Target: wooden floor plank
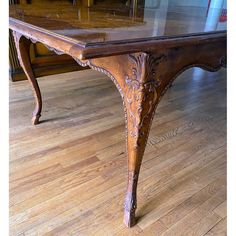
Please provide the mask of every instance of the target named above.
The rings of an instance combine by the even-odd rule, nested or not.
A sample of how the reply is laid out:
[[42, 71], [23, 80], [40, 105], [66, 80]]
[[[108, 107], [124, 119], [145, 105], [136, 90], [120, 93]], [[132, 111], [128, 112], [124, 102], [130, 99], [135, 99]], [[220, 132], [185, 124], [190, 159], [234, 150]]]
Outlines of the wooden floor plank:
[[[220, 217], [213, 213], [213, 209], [219, 204], [223, 202], [225, 199], [225, 189], [221, 189], [220, 191], [215, 194], [215, 195], [205, 202], [200, 206], [189, 214], [184, 217], [162, 234], [164, 236], [177, 235], [175, 236], [182, 235], [193, 235], [193, 232], [198, 230], [202, 230], [203, 227], [209, 227], [208, 224], [204, 223], [203, 219], [210, 216], [210, 220], [213, 220], [213, 225], [220, 221]], [[200, 233], [195, 235], [203, 235], [201, 231]], [[207, 229], [205, 233], [208, 231]], [[212, 222], [209, 223], [212, 224]]]
[[30, 123], [31, 113], [33, 109], [33, 96], [27, 81], [10, 83], [10, 234], [15, 235], [151, 235], [208, 235], [226, 235], [226, 71], [222, 70], [216, 73], [203, 72], [199, 69], [194, 68], [183, 73], [174, 83], [163, 98], [155, 115], [141, 170], [138, 191], [138, 224], [131, 229], [127, 229], [123, 223], [123, 202], [126, 185], [127, 163], [126, 154], [124, 114], [120, 96], [112, 82], [103, 75], [90, 70], [69, 73], [44, 77], [38, 80], [42, 91], [43, 101], [42, 123], [34, 128]]
[[226, 201], [224, 202], [218, 206], [214, 209], [214, 212], [222, 218], [225, 218], [227, 215], [227, 211], [226, 213], [227, 209], [227, 205]]
[[225, 218], [224, 218], [219, 222], [206, 233], [205, 236], [225, 236], [227, 235], [227, 231], [226, 227], [227, 225], [227, 221], [226, 223], [227, 219]]

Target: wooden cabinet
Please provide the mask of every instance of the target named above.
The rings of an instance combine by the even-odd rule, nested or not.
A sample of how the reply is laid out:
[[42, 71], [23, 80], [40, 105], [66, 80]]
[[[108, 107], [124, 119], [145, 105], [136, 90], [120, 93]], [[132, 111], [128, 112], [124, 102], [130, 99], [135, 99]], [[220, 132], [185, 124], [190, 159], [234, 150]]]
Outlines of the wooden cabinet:
[[[31, 45], [30, 53], [32, 66], [34, 73], [36, 77], [54, 74], [62, 73], [72, 71], [84, 69], [84, 68], [78, 65], [70, 56], [66, 55], [57, 55], [53, 52], [49, 51], [45, 46], [40, 43]], [[9, 69], [10, 79], [13, 81], [17, 81], [26, 79], [26, 76], [21, 67], [18, 60], [15, 46], [13, 36], [10, 30], [9, 39]], [[18, 0], [10, 0], [8, 4], [27, 4], [27, 1]], [[73, 4], [69, 2], [68, 0], [68, 4]]]

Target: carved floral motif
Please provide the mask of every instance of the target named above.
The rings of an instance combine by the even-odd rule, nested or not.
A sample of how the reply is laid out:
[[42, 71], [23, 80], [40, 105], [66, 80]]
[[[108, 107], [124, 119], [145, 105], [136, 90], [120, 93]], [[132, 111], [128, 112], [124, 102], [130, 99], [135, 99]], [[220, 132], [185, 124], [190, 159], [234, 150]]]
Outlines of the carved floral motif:
[[[133, 64], [131, 76], [127, 75], [125, 77], [125, 81], [127, 85], [125, 100], [131, 128], [129, 129], [131, 137], [137, 139], [140, 135], [143, 136], [145, 131], [145, 120], [151, 116], [154, 111], [155, 104], [158, 99], [158, 88], [161, 82], [156, 74], [156, 66], [166, 57], [163, 55], [159, 56], [155, 56], [151, 54], [141, 53], [134, 54], [129, 54], [129, 61]], [[136, 143], [136, 147], [140, 146], [138, 140]]]

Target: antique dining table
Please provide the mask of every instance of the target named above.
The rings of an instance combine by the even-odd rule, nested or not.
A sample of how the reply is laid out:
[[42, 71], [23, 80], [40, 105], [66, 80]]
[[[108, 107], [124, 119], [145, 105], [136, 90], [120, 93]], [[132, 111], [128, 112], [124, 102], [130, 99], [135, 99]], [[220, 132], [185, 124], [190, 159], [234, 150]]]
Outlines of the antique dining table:
[[224, 1], [213, 1], [206, 6], [199, 6], [188, 4], [178, 4], [182, 1], [142, 1], [142, 5], [134, 1], [128, 1], [123, 6], [115, 5], [95, 4], [90, 7], [61, 3], [57, 5], [54, 1], [48, 1], [46, 5], [33, 3], [18, 5], [10, 5], [10, 11], [9, 26], [13, 33], [19, 61], [33, 89], [35, 101], [35, 108], [33, 112], [32, 122], [34, 125], [38, 124], [42, 109], [42, 103], [41, 92], [31, 66], [30, 55], [30, 44], [40, 42], [57, 54], [69, 54], [80, 66], [87, 66], [107, 75], [114, 83], [122, 97], [125, 117], [127, 140], [128, 179], [124, 208], [124, 223], [129, 227], [136, 224], [135, 211], [137, 207], [137, 187], [139, 173], [153, 117], [157, 106], [164, 94], [179, 74], [191, 67], [198, 67], [210, 71], [216, 71], [226, 66], [226, 18], [222, 17], [223, 5], [211, 3]]

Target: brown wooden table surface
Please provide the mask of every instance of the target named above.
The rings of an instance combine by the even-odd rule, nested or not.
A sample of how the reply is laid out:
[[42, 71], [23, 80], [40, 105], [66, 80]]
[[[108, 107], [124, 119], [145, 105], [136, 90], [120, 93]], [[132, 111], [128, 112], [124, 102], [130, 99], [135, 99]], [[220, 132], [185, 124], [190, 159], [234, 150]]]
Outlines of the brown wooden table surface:
[[34, 92], [36, 104], [33, 114], [33, 124], [38, 124], [42, 108], [42, 101], [40, 89], [32, 71], [29, 56], [30, 43], [40, 42], [58, 54], [67, 54], [74, 58], [81, 66], [88, 66], [107, 75], [115, 84], [121, 95], [123, 102], [125, 114], [127, 134], [128, 176], [128, 182], [124, 208], [124, 222], [129, 227], [135, 224], [136, 194], [139, 172], [154, 113], [161, 98], [177, 76], [188, 68], [196, 66], [211, 71], [215, 71], [226, 65], [226, 23], [219, 20], [222, 12], [223, 4], [214, 5], [215, 0], [208, 6], [203, 7], [179, 5], [174, 0], [171, 5], [166, 1], [158, 1], [154, 4], [143, 2], [139, 4], [134, 0], [124, 6], [100, 5], [95, 5], [89, 8], [78, 5], [71, 5], [56, 4], [52, 1], [46, 4], [36, 4], [14, 5], [10, 6], [10, 28], [13, 32], [20, 63], [25, 72]]

